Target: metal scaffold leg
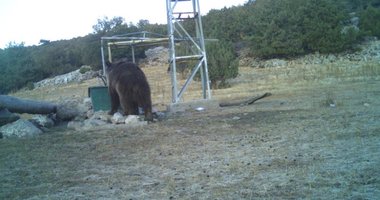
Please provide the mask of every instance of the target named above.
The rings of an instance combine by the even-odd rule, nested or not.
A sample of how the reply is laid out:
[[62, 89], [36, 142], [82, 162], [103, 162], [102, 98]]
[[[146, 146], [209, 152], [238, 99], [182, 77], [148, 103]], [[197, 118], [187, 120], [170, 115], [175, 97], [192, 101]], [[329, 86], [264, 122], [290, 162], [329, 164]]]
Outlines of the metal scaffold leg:
[[[171, 71], [172, 95], [172, 102], [177, 103], [180, 101], [184, 93], [198, 71], [201, 75], [201, 82], [203, 95], [203, 99], [211, 99], [211, 91], [209, 81], [206, 51], [202, 26], [200, 10], [199, 0], [166, 0], [167, 10], [168, 31], [169, 43], [169, 64]], [[187, 79], [185, 83], [178, 92], [177, 74], [177, 62], [185, 60], [193, 60], [197, 61], [192, 70], [190, 75]], [[191, 50], [186, 54], [179, 55], [176, 48], [176, 43], [189, 44]], [[193, 19], [194, 29], [190, 30], [186, 30], [182, 24], [183, 23]]]

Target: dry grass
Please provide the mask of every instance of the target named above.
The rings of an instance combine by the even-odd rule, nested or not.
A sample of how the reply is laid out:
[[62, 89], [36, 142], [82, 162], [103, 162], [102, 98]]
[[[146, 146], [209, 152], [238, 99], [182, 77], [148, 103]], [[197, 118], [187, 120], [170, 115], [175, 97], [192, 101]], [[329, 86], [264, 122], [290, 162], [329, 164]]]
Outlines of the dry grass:
[[[231, 82], [232, 88], [213, 91], [213, 96], [220, 100], [246, 98], [270, 91], [273, 95], [249, 106], [224, 108], [199, 112], [180, 113], [144, 127], [125, 129], [120, 127], [80, 131], [57, 129], [34, 139], [0, 140], [0, 199], [377, 199], [380, 195], [380, 134], [379, 66], [375, 63], [338, 63], [327, 65], [297, 66], [260, 69], [242, 67], [238, 78]], [[156, 105], [169, 104], [171, 97], [170, 82], [165, 67], [144, 68], [152, 86], [153, 100]], [[93, 80], [78, 84], [70, 85], [64, 88], [57, 88], [58, 94], [41, 90], [19, 93], [15, 95], [50, 100], [68, 97], [86, 96], [88, 86], [97, 82]], [[195, 83], [185, 97], [185, 101], [194, 98], [201, 92]], [[332, 102], [336, 103], [335, 107], [328, 106]]]

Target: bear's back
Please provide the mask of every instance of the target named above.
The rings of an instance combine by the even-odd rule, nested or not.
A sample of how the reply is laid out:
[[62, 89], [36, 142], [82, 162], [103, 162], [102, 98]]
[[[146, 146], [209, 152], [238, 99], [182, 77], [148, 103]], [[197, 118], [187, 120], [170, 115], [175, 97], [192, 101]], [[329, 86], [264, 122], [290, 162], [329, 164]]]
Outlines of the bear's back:
[[127, 90], [132, 89], [132, 85], [133, 86], [135, 90], [139, 90], [144, 93], [150, 93], [150, 88], [148, 82], [144, 73], [136, 64], [129, 62], [115, 62], [117, 63], [113, 63], [109, 70], [109, 72], [108, 76], [111, 87], [121, 86], [124, 87], [123, 90]]
[[135, 82], [137, 81], [146, 80], [145, 74], [143, 72], [136, 64], [127, 62], [123, 62], [121, 63], [117, 63], [112, 65], [110, 70], [108, 74], [109, 78], [111, 81], [115, 81], [130, 82], [130, 81]]

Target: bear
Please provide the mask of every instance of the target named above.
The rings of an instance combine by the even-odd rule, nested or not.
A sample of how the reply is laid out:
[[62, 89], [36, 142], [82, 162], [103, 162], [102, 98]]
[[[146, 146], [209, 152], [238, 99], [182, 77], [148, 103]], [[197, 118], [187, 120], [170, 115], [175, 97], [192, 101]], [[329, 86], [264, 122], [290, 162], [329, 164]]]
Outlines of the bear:
[[151, 93], [149, 84], [145, 75], [143, 71], [139, 68], [137, 64], [122, 60], [120, 61], [111, 62], [107, 61], [106, 64], [106, 74], [108, 82], [108, 91], [110, 96], [111, 102], [111, 109], [108, 114], [112, 115], [117, 111], [120, 105], [125, 115], [139, 115], [139, 106], [144, 110], [145, 117], [145, 121], [153, 121], [152, 108]]

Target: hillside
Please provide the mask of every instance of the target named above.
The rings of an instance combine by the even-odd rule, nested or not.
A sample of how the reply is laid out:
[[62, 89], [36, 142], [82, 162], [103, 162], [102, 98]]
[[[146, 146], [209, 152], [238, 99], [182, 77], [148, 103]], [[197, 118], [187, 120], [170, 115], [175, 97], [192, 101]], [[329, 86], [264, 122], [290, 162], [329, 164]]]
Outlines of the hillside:
[[[258, 93], [284, 87], [288, 88], [293, 85], [314, 84], [320, 85], [331, 84], [332, 80], [337, 79], [346, 81], [369, 78], [376, 79], [379, 74], [380, 44], [380, 40], [370, 40], [357, 47], [360, 51], [352, 53], [330, 54], [313, 54], [293, 59], [275, 59], [263, 60], [252, 57], [246, 54], [247, 51], [243, 49], [239, 54], [240, 65], [238, 78], [228, 80], [232, 87], [212, 91], [212, 96], [218, 100], [247, 98]], [[82, 81], [77, 78], [69, 84], [62, 84], [60, 83], [74, 78], [71, 72], [65, 76], [57, 76], [56, 80], [50, 80], [50, 82], [60, 82], [56, 85], [49, 84], [45, 87], [38, 87], [32, 90], [24, 89], [11, 95], [39, 100], [44, 100], [58, 102], [68, 98], [78, 98], [82, 99], [88, 96], [88, 87], [97, 86], [103, 86], [103, 82], [98, 78], [94, 78]], [[167, 54], [159, 52], [155, 55], [151, 55], [146, 59], [141, 61], [143, 70], [146, 74], [152, 88], [153, 104], [160, 106], [167, 106], [171, 101], [171, 88], [170, 75], [167, 71], [167, 67], [165, 62]], [[184, 97], [184, 101], [192, 100], [201, 98], [200, 85], [196, 80], [190, 86]], [[179, 78], [183, 78], [180, 82], [181, 86], [188, 75], [180, 73]], [[48, 79], [40, 82], [46, 82], [50, 79]], [[94, 76], [92, 72], [89, 77]], [[275, 89], [271, 85], [276, 85]]]
[[[374, 48], [377, 53], [360, 60], [342, 59], [354, 55], [336, 55], [334, 62], [315, 62], [308, 56], [299, 63], [296, 59], [277, 66], [256, 67], [240, 66], [238, 78], [230, 81], [231, 87], [226, 89], [213, 90], [213, 97], [221, 101], [243, 99], [267, 92], [274, 94], [251, 105], [220, 108], [216, 110], [192, 111], [167, 116], [164, 120], [141, 127], [127, 129], [98, 127], [85, 131], [57, 129], [32, 139], [10, 140], [0, 140], [0, 199], [315, 199], [377, 199], [380, 195], [380, 150], [380, 109], [380, 76], [379, 41], [365, 45], [359, 56], [366, 55], [367, 49]], [[54, 101], [71, 98], [82, 98], [87, 96], [87, 87], [100, 84], [96, 78], [81, 83], [17, 92], [15, 96]], [[169, 79], [165, 66], [144, 67], [152, 88], [154, 105], [166, 105], [170, 100]], [[195, 83], [185, 96], [185, 101], [198, 97], [199, 89]], [[273, 60], [267, 63], [283, 63]], [[305, 65], [305, 60], [311, 61]]]
[[[251, 54], [263, 58], [292, 58], [320, 52], [324, 54], [331, 53], [339, 53], [351, 50], [357, 50], [353, 47], [368, 37], [380, 37], [380, 0], [340, 0], [336, 1], [322, 0], [318, 1], [312, 0], [285, 0], [281, 1], [271, 0], [249, 0], [244, 5], [216, 10], [212, 10], [202, 18], [205, 38], [218, 39], [221, 44], [233, 43], [238, 50], [243, 46], [248, 48]], [[74, 38], [69, 40], [49, 41], [43, 41], [39, 46], [26, 46], [22, 43], [10, 42], [7, 48], [0, 50], [0, 94], [7, 94], [26, 86], [32, 88], [32, 83], [76, 70], [81, 66], [86, 65], [90, 66], [97, 70], [101, 68], [101, 60], [99, 54], [101, 37], [130, 34], [143, 31], [147, 31], [156, 34], [167, 35], [167, 26], [163, 24], [151, 24], [145, 19], [136, 24], [129, 23], [121, 17], [105, 18], [98, 19], [98, 23], [93, 26], [94, 30], [86, 36]], [[116, 58], [128, 57], [132, 55], [131, 48], [125, 48], [112, 55]], [[195, 31], [193, 21], [185, 20], [180, 22], [194, 37]], [[144, 48], [137, 48], [135, 54], [139, 60], [145, 57]], [[232, 48], [214, 48], [223, 52]]]

